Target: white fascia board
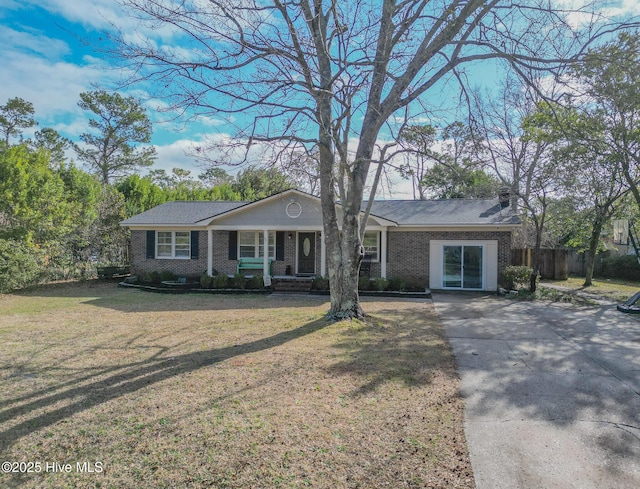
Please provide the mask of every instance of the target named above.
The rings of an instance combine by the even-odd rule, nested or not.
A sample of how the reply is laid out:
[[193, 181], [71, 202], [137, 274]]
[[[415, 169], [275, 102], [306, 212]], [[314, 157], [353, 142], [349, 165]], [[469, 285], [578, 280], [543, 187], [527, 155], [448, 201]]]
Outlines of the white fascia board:
[[211, 230], [232, 231], [265, 231], [263, 230], [272, 231], [315, 231], [319, 232], [323, 231], [322, 227], [314, 226], [290, 226], [282, 227], [263, 225], [211, 225], [206, 228]]
[[182, 229], [199, 230], [205, 231], [208, 229], [205, 226], [193, 224], [170, 224], [156, 225], [152, 224], [138, 225], [120, 225], [123, 227], [127, 227], [131, 230], [155, 230], [157, 231]]
[[[321, 227], [313, 226], [297, 226], [275, 227], [264, 226], [246, 225], [236, 225], [232, 226], [220, 225], [212, 225], [207, 227], [208, 230], [227, 231], [283, 231], [322, 232], [325, 230]], [[368, 226], [364, 229], [367, 231], [381, 231], [389, 228], [388, 227], [375, 225], [377, 226]], [[337, 227], [341, 232], [341, 225]]]
[[520, 225], [508, 224], [510, 225], [497, 225], [493, 224], [489, 225], [482, 225], [474, 224], [466, 225], [459, 224], [455, 225], [434, 225], [430, 226], [420, 225], [400, 225], [394, 228], [389, 229], [390, 232], [412, 231], [512, 231], [520, 227]]

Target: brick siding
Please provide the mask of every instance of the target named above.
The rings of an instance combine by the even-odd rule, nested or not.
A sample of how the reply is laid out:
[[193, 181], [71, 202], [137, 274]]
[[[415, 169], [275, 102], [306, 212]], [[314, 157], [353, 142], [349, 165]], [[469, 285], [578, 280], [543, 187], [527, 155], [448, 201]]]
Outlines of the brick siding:
[[131, 233], [130, 252], [132, 270], [132, 274], [140, 276], [144, 276], [152, 272], [170, 271], [179, 276], [194, 278], [198, 277], [207, 270], [207, 231], [199, 231], [198, 259], [148, 259], [146, 256], [146, 231], [133, 230]]
[[[409, 281], [429, 284], [429, 244], [431, 240], [498, 240], [498, 276], [500, 282], [502, 270], [510, 263], [511, 231], [433, 232], [427, 231], [399, 231], [388, 233], [388, 249], [387, 278], [399, 277]], [[131, 234], [131, 252], [132, 274], [143, 275], [155, 271], [169, 270], [180, 276], [197, 277], [207, 270], [207, 231], [199, 231], [199, 258], [195, 260], [169, 259], [146, 259], [146, 231], [133, 230]], [[213, 268], [220, 273], [233, 274], [237, 272], [237, 260], [228, 260], [229, 232], [215, 230], [213, 234]], [[292, 230], [292, 239], [288, 238], [289, 231], [285, 231], [285, 243], [284, 260], [274, 262], [272, 270], [274, 275], [285, 275], [288, 265], [292, 274], [296, 273], [296, 233]], [[320, 275], [321, 262], [320, 233], [316, 233], [316, 274]], [[371, 278], [380, 277], [380, 263], [371, 263]]]
[[[500, 282], [503, 268], [510, 264], [511, 231], [457, 231], [453, 232], [445, 231], [400, 231], [388, 233], [388, 249], [387, 278], [398, 277], [423, 284], [429, 284], [429, 253], [431, 240], [498, 240], [498, 277]], [[372, 277], [374, 269], [372, 266]]]

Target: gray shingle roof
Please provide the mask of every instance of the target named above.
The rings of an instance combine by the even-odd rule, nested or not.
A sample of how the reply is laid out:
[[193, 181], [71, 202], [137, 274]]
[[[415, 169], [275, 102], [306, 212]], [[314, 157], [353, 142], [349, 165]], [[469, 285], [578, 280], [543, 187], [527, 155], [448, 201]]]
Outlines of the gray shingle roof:
[[[176, 201], [162, 204], [142, 213], [125, 220], [120, 223], [125, 226], [132, 225], [138, 226], [145, 225], [181, 225], [196, 224], [247, 204], [247, 202], [207, 201]], [[207, 222], [201, 224], [209, 224]]]
[[[501, 208], [498, 199], [448, 199], [426, 201], [400, 200], [375, 201], [371, 211], [372, 216], [377, 216], [396, 223], [401, 226], [492, 225], [516, 225], [521, 223], [510, 207]], [[248, 204], [248, 202], [205, 201], [178, 201], [163, 204], [121, 222], [125, 226], [195, 225], [207, 225], [212, 218]]]
[[513, 212], [511, 207], [501, 208], [500, 203], [497, 199], [455, 199], [416, 201], [399, 200], [375, 201], [372, 207], [371, 214], [396, 222], [398, 225], [415, 226], [464, 225], [500, 225], [519, 224], [520, 220]]

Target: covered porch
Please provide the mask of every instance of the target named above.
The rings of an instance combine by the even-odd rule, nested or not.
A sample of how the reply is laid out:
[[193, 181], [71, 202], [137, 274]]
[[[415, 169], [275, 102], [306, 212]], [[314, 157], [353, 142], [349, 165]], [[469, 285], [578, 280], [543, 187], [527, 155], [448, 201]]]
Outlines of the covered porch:
[[[327, 276], [327, 254], [323, 231], [316, 227], [300, 227], [282, 230], [265, 227], [261, 229], [245, 226], [232, 228], [213, 225], [207, 228], [207, 274], [212, 275], [217, 271], [227, 273], [260, 274], [269, 278]], [[367, 231], [364, 251], [373, 263], [379, 267], [379, 273], [375, 275], [387, 279], [387, 229], [379, 226]]]

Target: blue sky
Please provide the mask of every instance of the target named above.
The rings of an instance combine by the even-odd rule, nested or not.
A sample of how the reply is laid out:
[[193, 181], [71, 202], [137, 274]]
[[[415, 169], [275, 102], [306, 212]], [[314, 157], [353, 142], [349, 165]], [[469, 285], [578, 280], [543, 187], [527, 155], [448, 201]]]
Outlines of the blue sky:
[[[0, 0], [0, 48], [2, 63], [0, 71], [0, 103], [4, 104], [9, 98], [20, 97], [33, 103], [39, 127], [52, 127], [76, 142], [78, 135], [89, 130], [86, 115], [77, 105], [80, 93], [97, 87], [108, 89], [114, 88], [122, 73], [113, 69], [90, 43], [96, 43], [104, 30], [110, 28], [110, 22], [114, 20], [125, 29], [133, 23], [121, 13], [115, 0]], [[179, 122], [166, 122], [166, 115], [155, 110], [163, 105], [163, 101], [149, 99], [146, 93], [134, 89], [120, 94], [137, 96], [143, 100], [154, 123], [154, 134], [152, 142], [157, 148], [159, 157], [156, 167], [163, 168], [183, 167], [192, 170], [194, 177], [200, 171], [184, 153], [191, 143], [199, 141], [202, 134], [217, 130], [215, 120], [201, 120], [199, 124], [186, 125]]]
[[[114, 88], [122, 73], [112, 67], [93, 47], [104, 30], [110, 28], [112, 22], [116, 23], [124, 33], [133, 32], [134, 21], [121, 11], [117, 1], [113, 0], [0, 0], [0, 86], [0, 103], [4, 104], [9, 98], [20, 97], [34, 104], [39, 127], [52, 127], [76, 142], [80, 133], [88, 131], [87, 116], [77, 106], [80, 93], [98, 87], [108, 89]], [[202, 140], [205, 135], [218, 135], [223, 138], [229, 130], [215, 118], [202, 118], [187, 124], [176, 121], [167, 121], [167, 115], [156, 110], [164, 106], [164, 101], [150, 99], [145, 92], [134, 88], [122, 95], [135, 95], [143, 100], [154, 123], [153, 143], [157, 149], [159, 157], [155, 167], [169, 169], [176, 167], [190, 169], [195, 177], [200, 171], [193, 160], [185, 155], [185, 151]], [[616, 0], [617, 13], [640, 14], [640, 0]], [[571, 7], [581, 4], [586, 0], [554, 0], [561, 5]], [[474, 75], [482, 76], [490, 71], [485, 68]], [[159, 35], [171, 35], [161, 31]], [[89, 45], [81, 41], [90, 40]]]

